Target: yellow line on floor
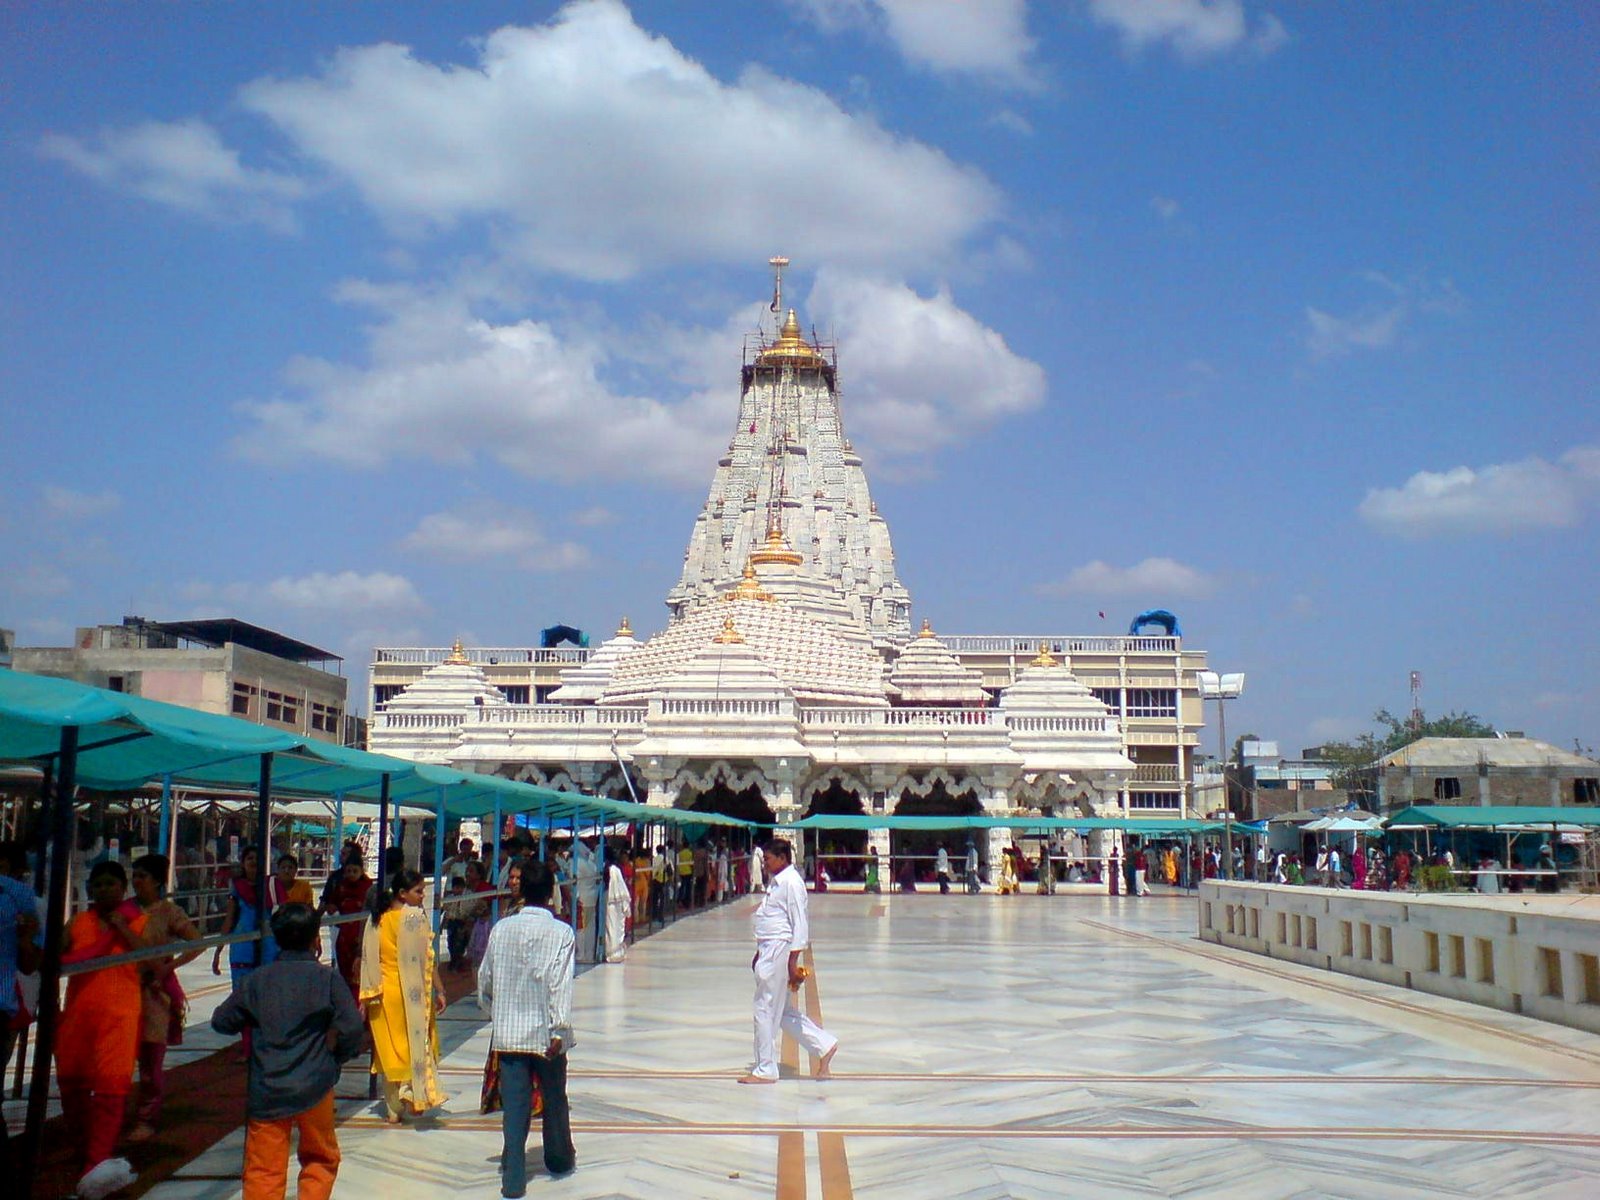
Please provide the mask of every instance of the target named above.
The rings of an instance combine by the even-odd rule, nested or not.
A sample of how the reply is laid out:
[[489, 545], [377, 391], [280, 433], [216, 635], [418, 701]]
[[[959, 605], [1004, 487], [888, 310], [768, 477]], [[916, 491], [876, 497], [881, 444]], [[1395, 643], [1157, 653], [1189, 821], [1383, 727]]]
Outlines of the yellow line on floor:
[[822, 1200], [853, 1200], [854, 1193], [842, 1134], [835, 1132], [818, 1132], [817, 1139], [820, 1165]]
[[776, 1183], [776, 1200], [806, 1200], [807, 1191], [804, 1149], [804, 1133], [800, 1131], [785, 1131], [778, 1136]]

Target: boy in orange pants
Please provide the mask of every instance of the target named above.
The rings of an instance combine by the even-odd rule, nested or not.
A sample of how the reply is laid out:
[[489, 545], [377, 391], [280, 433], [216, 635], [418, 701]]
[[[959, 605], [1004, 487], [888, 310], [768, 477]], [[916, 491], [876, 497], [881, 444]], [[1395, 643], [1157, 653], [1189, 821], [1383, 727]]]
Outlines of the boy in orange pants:
[[365, 1026], [347, 985], [333, 968], [318, 963], [313, 954], [321, 918], [311, 906], [293, 902], [277, 909], [270, 924], [281, 953], [275, 962], [251, 972], [237, 991], [212, 1015], [212, 1028], [228, 1036], [253, 1028], [247, 1103], [248, 1122], [243, 1179], [243, 1200], [284, 1200], [291, 1131], [298, 1128], [300, 1170], [297, 1189], [300, 1200], [329, 1200], [341, 1159], [334, 1125], [334, 1090], [344, 1062], [358, 1055]]

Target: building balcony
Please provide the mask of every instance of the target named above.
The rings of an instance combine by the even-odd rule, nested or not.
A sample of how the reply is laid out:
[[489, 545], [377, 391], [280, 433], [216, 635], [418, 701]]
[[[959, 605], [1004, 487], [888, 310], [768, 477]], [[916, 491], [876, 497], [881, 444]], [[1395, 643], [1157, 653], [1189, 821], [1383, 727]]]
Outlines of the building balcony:
[[1055, 654], [1091, 654], [1176, 653], [1182, 640], [1174, 637], [1038, 635], [1033, 636], [941, 635], [941, 639], [952, 652], [958, 655], [980, 654], [1036, 655], [1042, 642]]
[[[480, 666], [528, 664], [573, 664], [585, 662], [592, 652], [589, 648], [476, 647], [465, 649], [469, 661]], [[450, 647], [381, 647], [373, 649], [373, 665], [390, 664], [432, 666], [443, 662], [451, 653]]]

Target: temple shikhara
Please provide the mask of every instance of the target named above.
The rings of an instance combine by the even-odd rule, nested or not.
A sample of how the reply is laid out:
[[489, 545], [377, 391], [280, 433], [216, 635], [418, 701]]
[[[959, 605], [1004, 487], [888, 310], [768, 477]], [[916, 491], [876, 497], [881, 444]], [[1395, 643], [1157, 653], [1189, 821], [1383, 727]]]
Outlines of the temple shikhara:
[[897, 572], [888, 522], [871, 496], [864, 462], [846, 434], [836, 354], [781, 306], [783, 259], [775, 259], [777, 333], [756, 338], [742, 365], [731, 436], [689, 533], [682, 574], [666, 593], [667, 627], [643, 639], [625, 621], [597, 646], [565, 629], [538, 647], [377, 648], [372, 668], [372, 750], [590, 793], [786, 821], [814, 813], [1194, 816], [1192, 757], [1203, 717], [1194, 679], [1205, 654], [1183, 648], [1177, 627], [1115, 635], [942, 636], [927, 619], [913, 625], [913, 601]]

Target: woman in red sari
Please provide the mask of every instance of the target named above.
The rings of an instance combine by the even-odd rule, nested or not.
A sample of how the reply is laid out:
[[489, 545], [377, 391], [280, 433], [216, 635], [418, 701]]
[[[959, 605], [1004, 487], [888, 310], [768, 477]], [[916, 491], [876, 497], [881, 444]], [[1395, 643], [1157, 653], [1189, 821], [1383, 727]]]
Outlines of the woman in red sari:
[[[358, 851], [356, 855], [347, 855], [337, 878], [324, 894], [323, 912], [328, 915], [347, 915], [365, 912], [373, 881], [365, 875], [364, 865]], [[336, 925], [335, 957], [339, 973], [349, 986], [353, 996], [360, 996], [360, 959], [364, 924], [357, 920]]]
[[[55, 1057], [63, 1110], [70, 1130], [83, 1132], [86, 1163], [75, 1194], [87, 1198], [104, 1197], [133, 1183], [136, 1177], [127, 1159], [112, 1158], [132, 1085], [141, 1026], [142, 990], [139, 965], [122, 964], [71, 976], [55, 1040]], [[94, 866], [89, 877], [90, 908], [76, 916], [68, 927], [64, 965], [121, 954], [144, 946], [147, 918], [138, 905], [126, 900], [127, 876], [119, 862], [107, 861]]]

